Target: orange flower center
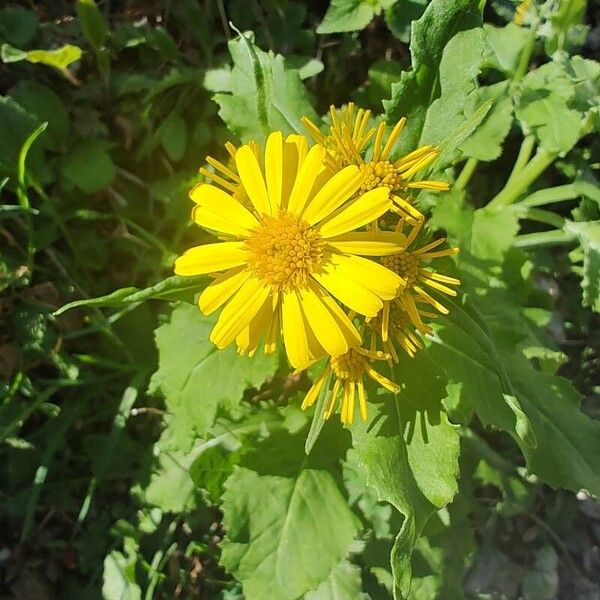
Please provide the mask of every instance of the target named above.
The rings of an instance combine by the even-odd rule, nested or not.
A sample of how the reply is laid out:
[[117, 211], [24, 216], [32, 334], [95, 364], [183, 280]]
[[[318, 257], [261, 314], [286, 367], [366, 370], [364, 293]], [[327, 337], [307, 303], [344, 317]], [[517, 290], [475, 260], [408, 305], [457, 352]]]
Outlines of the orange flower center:
[[331, 357], [330, 361], [331, 369], [335, 376], [340, 380], [359, 381], [365, 370], [365, 359], [362, 355], [351, 348], [348, 352], [337, 357]]
[[399, 254], [388, 256], [382, 258], [382, 264], [389, 269], [393, 271], [406, 280], [406, 289], [413, 287], [417, 280], [419, 272], [418, 259], [409, 252], [404, 252]]
[[388, 161], [384, 161], [374, 162], [372, 161], [360, 166], [361, 173], [365, 176], [361, 189], [363, 193], [382, 186], [386, 186], [393, 190], [398, 189], [402, 184], [402, 180], [401, 176], [397, 174], [393, 164]]
[[324, 249], [324, 243], [318, 232], [305, 221], [282, 210], [277, 217], [265, 216], [261, 227], [254, 232], [245, 243], [249, 252], [248, 262], [257, 276], [266, 282], [281, 289], [299, 288], [306, 283], [311, 272], [318, 268], [323, 263]]

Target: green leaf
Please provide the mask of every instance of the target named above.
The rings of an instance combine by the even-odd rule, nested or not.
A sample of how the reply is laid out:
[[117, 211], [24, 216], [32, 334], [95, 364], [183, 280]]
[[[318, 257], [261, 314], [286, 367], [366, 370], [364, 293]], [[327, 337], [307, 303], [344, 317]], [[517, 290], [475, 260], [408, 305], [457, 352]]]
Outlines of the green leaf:
[[581, 282], [581, 286], [583, 291], [583, 305], [592, 308], [595, 312], [600, 312], [600, 221], [584, 222], [577, 222], [567, 221], [564, 228], [567, 232], [576, 236], [583, 250], [583, 277]]
[[504, 27], [499, 27], [486, 23], [484, 27], [488, 49], [486, 53], [486, 59], [484, 63], [484, 68], [494, 68], [501, 71], [509, 76], [514, 74], [518, 66], [521, 55], [530, 38], [530, 31], [511, 22]]
[[490, 110], [481, 124], [466, 140], [460, 147], [461, 151], [467, 156], [476, 158], [482, 161], [491, 161], [496, 159], [500, 156], [502, 149], [502, 144], [511, 129], [513, 118], [513, 109], [512, 100], [508, 92], [508, 82], [504, 81], [492, 85], [479, 88], [475, 90], [469, 95], [464, 111], [467, 118], [474, 113], [477, 107], [487, 100], [492, 100], [493, 104]]
[[31, 63], [40, 63], [55, 68], [64, 73], [69, 65], [81, 58], [82, 52], [80, 48], [76, 46], [68, 44], [61, 47], [55, 50], [45, 50], [39, 49], [23, 51], [4, 43], [0, 49], [0, 57], [4, 63], [26, 60]]
[[584, 19], [587, 6], [587, 0], [559, 0], [557, 9], [552, 15], [550, 21], [552, 28], [545, 43], [546, 51], [550, 56], [558, 50], [567, 50], [570, 35]]
[[108, 34], [108, 29], [104, 18], [99, 8], [94, 0], [77, 0], [76, 9], [82, 32], [85, 38], [94, 49], [98, 50], [105, 45]]
[[61, 171], [63, 176], [73, 185], [77, 187], [82, 191], [89, 194], [94, 193], [110, 185], [116, 176], [116, 169], [107, 150], [107, 142], [100, 140], [78, 141], [63, 159]]
[[331, 0], [331, 1], [323, 20], [317, 28], [317, 34], [325, 34], [341, 32], [362, 30], [367, 26], [376, 14], [376, 3], [368, 0]]
[[23, 107], [10, 97], [6, 97], [0, 96], [0, 120], [3, 130], [0, 139], [0, 176], [16, 174], [19, 154], [23, 145], [36, 126], [36, 120]]
[[308, 592], [303, 598], [303, 600], [360, 600], [368, 597], [362, 593], [362, 587], [361, 572], [358, 567], [345, 560], [331, 571], [331, 573], [328, 578], [320, 584], [316, 590]]
[[[326, 598], [327, 588], [332, 589], [340, 584], [339, 578], [347, 568], [342, 567], [342, 573], [333, 574], [348, 551], [351, 542], [357, 532], [357, 522], [329, 471], [304, 465], [302, 446], [298, 445], [298, 453], [289, 468], [287, 476], [260, 474], [247, 468], [236, 468], [225, 484], [226, 491], [223, 495], [223, 522], [227, 532], [222, 544], [221, 564], [242, 582], [245, 598], [252, 600], [275, 598], [282, 600], [294, 600], [311, 590], [323, 590], [315, 598]], [[320, 588], [326, 580], [330, 581]]]
[[152, 377], [149, 388], [151, 393], [161, 393], [172, 416], [170, 425], [181, 448], [189, 447], [196, 435], [205, 435], [213, 424], [219, 410], [234, 414], [238, 411], [244, 390], [250, 387], [259, 387], [277, 369], [277, 357], [267, 356], [259, 352], [252, 358], [239, 356], [233, 346], [219, 351], [208, 339], [216, 320], [216, 316], [204, 317], [197, 307], [187, 304], [181, 304], [172, 312], [170, 321], [157, 329], [155, 334], [159, 357], [158, 369]]
[[[401, 139], [400, 152], [412, 151], [417, 145], [423, 129], [428, 109], [434, 99], [440, 98], [440, 68], [445, 48], [455, 35], [477, 27], [480, 19], [477, 0], [457, 0], [453, 3], [442, 0], [433, 0], [428, 6], [423, 16], [412, 24], [411, 45], [412, 71], [404, 72], [398, 82], [392, 86], [392, 98], [384, 103], [388, 122], [397, 122], [401, 116], [407, 116], [407, 123]], [[454, 60], [448, 53], [446, 60], [448, 64], [448, 70], [444, 83], [457, 89], [452, 80], [453, 75], [462, 82], [471, 78], [474, 68], [480, 65], [464, 64], [452, 74], [449, 69]], [[466, 39], [470, 41], [461, 46], [461, 51], [470, 52], [471, 37], [467, 34]], [[438, 109], [443, 115], [443, 106]], [[464, 70], [466, 77], [460, 75]]]
[[129, 553], [127, 558], [120, 552], [115, 550], [106, 556], [104, 563], [104, 567], [102, 591], [102, 597], [106, 600], [141, 600], [142, 595], [140, 586], [136, 582], [135, 568], [136, 564], [135, 556]]
[[8, 6], [0, 9], [0, 42], [7, 42], [16, 46], [26, 46], [33, 38], [36, 32], [38, 24], [38, 18], [35, 12], [24, 8], [20, 6]]
[[[411, 580], [411, 555], [417, 541], [428, 519], [439, 509], [451, 501], [457, 489], [459, 441], [456, 427], [449, 424], [445, 415], [441, 412], [436, 420], [427, 422], [424, 414], [420, 424], [409, 430], [408, 434], [392, 433], [393, 429], [400, 429], [397, 422], [392, 426], [384, 421], [377, 434], [372, 429], [356, 445], [357, 456], [368, 471], [368, 484], [377, 491], [379, 500], [389, 502], [404, 515], [404, 522], [392, 548], [391, 562], [394, 579], [394, 598], [407, 598], [410, 590]], [[419, 405], [420, 393], [412, 385], [408, 394], [403, 389], [402, 402], [409, 396]], [[388, 397], [391, 404], [394, 400]]]
[[429, 0], [403, 0], [400, 2], [396, 2], [385, 12], [385, 20], [388, 27], [396, 38], [405, 43], [409, 43], [411, 26], [412, 22], [419, 19], [423, 15]]
[[[229, 82], [231, 94], [218, 93], [214, 97], [220, 107], [219, 114], [232, 133], [244, 141], [255, 140], [259, 142], [264, 139], [268, 130], [282, 130], [284, 134], [304, 132], [299, 119], [304, 115], [312, 119], [318, 120], [310, 103], [308, 94], [301, 81], [297, 71], [287, 68], [284, 57], [263, 52], [248, 39], [244, 40], [238, 39], [229, 42], [228, 46], [234, 63]], [[267, 129], [261, 123], [261, 105], [266, 113]], [[257, 56], [255, 62], [252, 52]]]
[[185, 122], [181, 116], [177, 114], [173, 114], [162, 124], [158, 133], [163, 147], [171, 160], [177, 162], [183, 157], [187, 146], [187, 127]]
[[202, 288], [202, 284], [206, 282], [206, 278], [203, 276], [192, 277], [172, 276], [150, 287], [143, 289], [133, 287], [123, 288], [104, 296], [94, 298], [77, 300], [69, 303], [63, 306], [53, 313], [57, 316], [73, 308], [84, 306], [120, 306], [133, 303], [141, 302], [148, 299], [181, 299], [181, 294], [197, 292]]
[[60, 150], [64, 143], [68, 139], [70, 131], [70, 120], [68, 111], [61, 99], [53, 90], [46, 86], [33, 80], [23, 80], [10, 90], [10, 95], [24, 108], [31, 114], [36, 116], [40, 122], [47, 121], [49, 126], [41, 139], [43, 144], [48, 148], [55, 151]]

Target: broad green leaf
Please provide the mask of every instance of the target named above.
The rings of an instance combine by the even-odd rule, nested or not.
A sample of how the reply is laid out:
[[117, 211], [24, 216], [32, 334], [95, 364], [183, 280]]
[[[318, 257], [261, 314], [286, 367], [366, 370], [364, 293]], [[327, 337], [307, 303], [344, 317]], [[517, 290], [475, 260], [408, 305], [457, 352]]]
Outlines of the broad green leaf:
[[141, 600], [142, 596], [141, 588], [136, 582], [136, 562], [135, 555], [132, 553], [125, 557], [121, 552], [114, 550], [107, 555], [104, 561], [104, 567], [102, 591], [102, 597], [106, 600]]
[[96, 0], [77, 0], [76, 7], [77, 14], [84, 37], [96, 51], [106, 44], [108, 33], [107, 25], [103, 16], [95, 1]]
[[316, 590], [308, 592], [303, 598], [303, 600], [366, 600], [370, 597], [362, 593], [362, 582], [360, 569], [355, 565], [345, 560], [331, 571], [329, 578], [322, 582]]
[[185, 152], [187, 145], [187, 127], [185, 122], [181, 116], [177, 114], [173, 114], [162, 124], [158, 133], [160, 137], [162, 145], [168, 156], [172, 160], [176, 162], [182, 158]]
[[0, 11], [0, 42], [7, 42], [19, 47], [27, 46], [33, 38], [36, 32], [38, 24], [38, 18], [36, 14], [33, 10], [29, 10], [17, 5], [3, 7]]
[[530, 37], [530, 31], [511, 22], [507, 25], [503, 27], [498, 27], [488, 23], [484, 24], [488, 49], [486, 53], [486, 59], [484, 63], [484, 68], [494, 68], [499, 70], [510, 76], [516, 71], [522, 52]]
[[510, 131], [513, 119], [513, 109], [512, 100], [508, 92], [508, 83], [507, 81], [476, 89], [469, 95], [464, 110], [465, 116], [469, 117], [485, 100], [493, 100], [493, 105], [481, 124], [466, 140], [460, 147], [461, 151], [466, 155], [482, 161], [491, 161], [496, 159], [500, 156], [502, 149], [502, 143]]
[[287, 476], [262, 474], [244, 467], [237, 467], [225, 483], [226, 490], [223, 496], [223, 520], [227, 533], [221, 545], [222, 549], [221, 564], [242, 583], [245, 597], [249, 600], [261, 600], [265, 598], [275, 598], [282, 600], [294, 600], [312, 590], [318, 592], [324, 581], [329, 580], [321, 594], [312, 598], [328, 598], [323, 593], [338, 586], [338, 575], [332, 575], [348, 552], [350, 544], [357, 532], [357, 522], [329, 471], [304, 465], [302, 446], [298, 445], [299, 456], [291, 459]]
[[[587, 0], [559, 0], [557, 10], [555, 10], [550, 19], [551, 26], [551, 30], [545, 42], [546, 52], [551, 55], [558, 50], [567, 50], [569, 44], [570, 38], [573, 34], [576, 36], [578, 32], [578, 27], [585, 16], [587, 5]], [[587, 27], [582, 30], [587, 34]]]
[[439, 93], [434, 89], [436, 96], [428, 108], [418, 145], [431, 144], [438, 144], [452, 135], [464, 120], [464, 107], [469, 93], [475, 89], [476, 81], [483, 55], [483, 30], [481, 26], [481, 18], [476, 10], [464, 17], [461, 23], [461, 30], [457, 31], [447, 42], [442, 51], [435, 83], [437, 89], [439, 85]]
[[53, 90], [46, 86], [33, 80], [23, 80], [10, 90], [10, 95], [24, 108], [31, 114], [36, 116], [40, 122], [47, 121], [48, 126], [41, 139], [43, 145], [52, 150], [58, 151], [69, 137], [70, 129], [70, 120], [68, 111], [61, 99]]
[[[464, 32], [477, 27], [478, 13], [478, 2], [474, 0], [457, 0], [453, 3], [442, 0], [433, 0], [428, 6], [421, 18], [412, 24], [411, 43], [412, 70], [403, 73], [398, 82], [392, 86], [392, 95], [390, 101], [383, 101], [386, 112], [386, 119], [390, 122], [395, 122], [403, 116], [407, 116], [407, 124], [400, 141], [400, 152], [413, 150], [418, 144], [425, 121], [427, 111], [433, 100], [440, 98], [440, 67], [446, 46], [457, 33]], [[463, 82], [462, 70], [470, 77], [474, 65], [464, 64], [453, 74]], [[450, 86], [451, 72], [447, 73], [447, 81]], [[465, 52], [470, 52], [470, 47], [464, 46]], [[452, 61], [448, 55], [448, 67]]]
[[180, 300], [183, 294], [192, 295], [201, 289], [206, 280], [204, 276], [189, 277], [177, 276], [172, 276], [150, 287], [143, 289], [133, 287], [123, 288], [104, 296], [94, 298], [77, 300], [67, 304], [55, 311], [54, 315], [57, 316], [73, 308], [84, 306], [120, 306], [150, 299]]
[[395, 2], [385, 13], [385, 20], [388, 27], [396, 38], [405, 43], [409, 42], [412, 22], [419, 19], [425, 10], [429, 0], [402, 0], [399, 2]]
[[21, 148], [30, 134], [32, 133], [36, 125], [36, 120], [21, 105], [11, 98], [0, 96], [0, 121], [2, 124], [2, 134], [0, 137], [0, 176], [7, 175], [16, 174], [18, 158]]
[[395, 4], [399, 0], [331, 0], [330, 4], [323, 20], [317, 28], [317, 34], [325, 34], [361, 30], [365, 28], [375, 16], [381, 13], [382, 9], [386, 9]]
[[[420, 424], [415, 424], [412, 433], [401, 435], [397, 421], [392, 426], [384, 421], [378, 433], [370, 430], [356, 445], [358, 457], [368, 471], [368, 484], [377, 491], [379, 500], [389, 502], [404, 515], [404, 521], [393, 547], [391, 557], [392, 572], [394, 576], [394, 598], [405, 598], [409, 595], [411, 580], [411, 556], [415, 545], [427, 521], [434, 512], [451, 501], [457, 489], [459, 440], [456, 428], [448, 423], [446, 416], [442, 412], [436, 421], [429, 421], [422, 415]], [[401, 394], [403, 403], [407, 394], [404, 390]], [[419, 396], [412, 396], [417, 402]]]
[[583, 276], [581, 284], [583, 291], [583, 305], [592, 308], [595, 312], [600, 312], [600, 221], [586, 222], [576, 222], [568, 221], [565, 225], [565, 231], [576, 236], [583, 250]]
[[207, 433], [213, 424], [219, 410], [236, 414], [245, 389], [259, 386], [277, 369], [277, 358], [273, 356], [268, 357], [259, 351], [253, 358], [239, 356], [233, 346], [220, 351], [208, 340], [217, 316], [204, 317], [197, 307], [187, 304], [181, 304], [173, 311], [169, 322], [159, 327], [155, 333], [159, 357], [158, 369], [152, 377], [149, 388], [151, 393], [159, 393], [164, 397], [167, 408], [172, 417], [170, 425], [173, 429], [178, 443], [182, 449], [189, 447], [196, 435], [201, 436]]
[[219, 114], [233, 134], [237, 136], [243, 141], [255, 140], [260, 141], [264, 139], [269, 130], [280, 130], [287, 134], [304, 132], [299, 119], [304, 115], [316, 120], [317, 118], [311, 105], [308, 94], [301, 81], [297, 71], [287, 68], [283, 56], [264, 52], [254, 45], [245, 33], [245, 39], [231, 40], [228, 45], [234, 64], [229, 81], [230, 94], [217, 93], [214, 98], [220, 107]]
[[94, 193], [110, 185], [116, 176], [116, 168], [107, 150], [107, 142], [102, 140], [77, 141], [63, 159], [61, 171], [66, 180], [84, 192], [89, 194]]

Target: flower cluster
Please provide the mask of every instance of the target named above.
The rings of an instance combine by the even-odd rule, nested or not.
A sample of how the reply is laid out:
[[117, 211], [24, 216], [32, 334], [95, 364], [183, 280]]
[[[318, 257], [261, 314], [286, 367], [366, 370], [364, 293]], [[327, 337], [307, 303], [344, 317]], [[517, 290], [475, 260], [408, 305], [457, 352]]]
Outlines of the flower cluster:
[[410, 357], [423, 345], [420, 336], [431, 331], [426, 321], [447, 310], [430, 293], [431, 289], [454, 296], [458, 280], [430, 270], [431, 259], [456, 253], [457, 248], [441, 249], [443, 238], [420, 245], [425, 217], [412, 205], [410, 193], [414, 189], [447, 190], [446, 182], [415, 180], [415, 176], [435, 159], [439, 149], [428, 145], [394, 161], [389, 158], [406, 121], [402, 119], [385, 139], [385, 123], [369, 129], [370, 111], [358, 110], [351, 104], [342, 110], [331, 109], [332, 125], [326, 135], [305, 117], [302, 121], [315, 144], [303, 135], [269, 134], [263, 149], [253, 142], [237, 147], [226, 143], [230, 158], [228, 165], [208, 156], [211, 169], [199, 169], [210, 182], [195, 186], [189, 194], [195, 205], [191, 216], [197, 224], [216, 234], [219, 241], [191, 248], [176, 260], [175, 272], [180, 275], [211, 274], [214, 278], [199, 297], [199, 309], [206, 315], [222, 309], [209, 338], [220, 350], [235, 342], [239, 352], [251, 356], [260, 348], [271, 354], [282, 341], [289, 363], [299, 371], [328, 356], [326, 366], [305, 397], [303, 409], [313, 405], [331, 374], [334, 382], [329, 391], [323, 417], [328, 418], [339, 405], [342, 422], [353, 423], [356, 403], [362, 418], [367, 419], [365, 375], [395, 393], [400, 388], [373, 368], [373, 360], [400, 361], [399, 347]]

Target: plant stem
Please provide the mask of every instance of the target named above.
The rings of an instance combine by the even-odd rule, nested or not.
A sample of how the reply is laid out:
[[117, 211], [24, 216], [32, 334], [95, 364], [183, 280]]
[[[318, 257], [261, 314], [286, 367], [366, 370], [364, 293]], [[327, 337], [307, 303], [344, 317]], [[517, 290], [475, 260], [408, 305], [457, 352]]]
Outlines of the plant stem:
[[520, 172], [530, 159], [535, 143], [535, 138], [531, 133], [524, 138], [519, 151], [517, 158], [507, 181], [507, 183], [512, 181]]
[[535, 156], [527, 163], [516, 177], [511, 181], [509, 180], [502, 190], [490, 202], [488, 206], [496, 208], [512, 204], [541, 174], [556, 158], [558, 154], [548, 152], [542, 148], [539, 148]]
[[528, 208], [524, 215], [524, 218], [544, 223], [560, 229], [562, 229], [565, 223], [565, 219], [559, 215], [550, 211], [534, 208]]
[[468, 183], [476, 168], [479, 160], [470, 156], [465, 163], [463, 168], [454, 185], [454, 189], [460, 191], [464, 189]]
[[600, 202], [600, 191], [592, 183], [585, 181], [576, 181], [572, 183], [536, 191], [518, 203], [526, 207], [534, 207], [557, 202], [575, 199], [583, 195]]
[[515, 238], [514, 247], [522, 248], [526, 249], [547, 246], [569, 244], [574, 240], [573, 236], [565, 231], [553, 229], [548, 231], [520, 235]]
[[534, 27], [530, 32], [529, 38], [526, 43], [520, 56], [519, 63], [513, 77], [513, 81], [517, 82], [521, 80], [527, 71], [532, 57], [535, 46], [536, 30]]

